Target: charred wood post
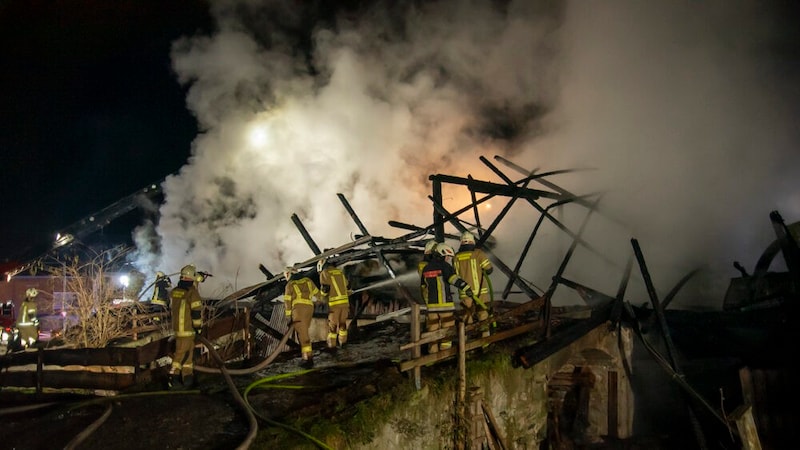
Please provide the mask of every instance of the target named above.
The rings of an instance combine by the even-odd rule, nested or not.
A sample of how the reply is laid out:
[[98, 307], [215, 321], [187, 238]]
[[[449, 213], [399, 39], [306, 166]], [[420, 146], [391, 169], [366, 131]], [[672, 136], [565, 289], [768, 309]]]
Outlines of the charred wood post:
[[369, 235], [369, 233], [345, 197], [342, 193], [337, 193], [337, 196], [351, 217], [361, 233], [364, 235]]
[[455, 448], [462, 450], [467, 448], [468, 440], [468, 430], [471, 428], [467, 419], [466, 409], [466, 342], [465, 325], [462, 320], [457, 320], [458, 339], [457, 341], [458, 355], [457, 396], [456, 401]]
[[[342, 193], [338, 193], [336, 194], [362, 234], [366, 236], [370, 235], [368, 231]], [[394, 271], [381, 250], [377, 249], [375, 250], [376, 255], [392, 279], [396, 279], [397, 277]], [[412, 297], [402, 285], [398, 284], [398, 289], [403, 299], [408, 305], [413, 304]], [[370, 240], [370, 246], [374, 248], [374, 241]]]
[[645, 349], [649, 352], [654, 359], [670, 376], [685, 393], [687, 395], [695, 400], [698, 404], [702, 406], [716, 419], [724, 426], [731, 430], [727, 419], [723, 416], [713, 407], [686, 381], [684, 376], [675, 371], [667, 359], [656, 350], [647, 340], [644, 336], [640, 323], [636, 319], [636, 315], [630, 304], [626, 302], [624, 305], [626, 313], [632, 320], [632, 328], [643, 344]]
[[[441, 212], [434, 208], [433, 215], [433, 220], [434, 238], [436, 242], [444, 242], [444, 224], [445, 220], [443, 215]], [[432, 195], [435, 204], [442, 204], [442, 188], [441, 181], [433, 176], [430, 177], [432, 184]]]
[[620, 280], [620, 284], [618, 288], [614, 307], [612, 311], [611, 318], [612, 323], [618, 326], [621, 319], [624, 306], [624, 298], [625, 294], [632, 270], [633, 257], [629, 256], [624, 270], [622, 279]]
[[[482, 235], [481, 231], [482, 229], [480, 219], [479, 211], [477, 205], [477, 200], [476, 196], [475, 191], [469, 188], [475, 220], [476, 226], [476, 232], [478, 235], [479, 240]], [[474, 181], [474, 178], [470, 175], [468, 175], [468, 179]]]
[[[678, 376], [683, 377], [683, 373], [679, 367], [675, 356], [676, 352], [666, 320], [656, 292], [651, 279], [640, 247], [636, 239], [631, 239], [632, 246], [645, 282], [646, 288], [659, 324], [666, 347], [670, 366]], [[702, 449], [707, 448], [705, 436], [700, 426], [691, 402], [687, 402], [690, 420], [698, 445]]]
[[294, 223], [315, 255], [319, 255], [321, 253], [320, 249], [311, 237], [307, 230], [302, 223], [297, 215], [298, 214], [292, 214], [291, 219]]
[[600, 200], [599, 196], [595, 201], [594, 206], [588, 212], [581, 225], [577, 235], [573, 241], [556, 273], [550, 286], [544, 296], [546, 300], [546, 305], [544, 310], [545, 328], [545, 338], [550, 338], [551, 326], [550, 322], [552, 303], [552, 297], [558, 284], [575, 249], [576, 248], [580, 238], [586, 227], [591, 216]]
[[274, 277], [274, 273], [273, 275], [263, 264], [259, 264], [258, 268], [265, 276], [268, 280]]
[[795, 292], [798, 292], [798, 283], [800, 283], [800, 248], [798, 248], [798, 244], [787, 227], [778, 211], [771, 211], [770, 218], [788, 270], [794, 283]]
[[[421, 305], [417, 304], [412, 304], [411, 309], [411, 341], [415, 342], [419, 341], [421, 332]], [[417, 365], [413, 370], [413, 375], [415, 386], [417, 390], [421, 390], [421, 368]], [[420, 346], [415, 346], [411, 349], [412, 359], [418, 359], [421, 355], [421, 350]]]
[[[502, 298], [506, 300], [516, 279], [527, 254], [537, 233], [539, 228], [543, 222], [546, 214], [541, 214], [535, 226], [524, 247], [509, 279], [502, 293]], [[568, 202], [569, 201], [562, 201], [560, 202], [556, 202], [546, 208], [545, 211]]]

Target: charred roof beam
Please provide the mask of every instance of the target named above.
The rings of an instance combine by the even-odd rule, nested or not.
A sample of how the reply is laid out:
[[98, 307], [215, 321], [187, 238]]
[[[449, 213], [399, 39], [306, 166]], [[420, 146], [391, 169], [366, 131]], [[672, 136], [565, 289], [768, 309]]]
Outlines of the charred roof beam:
[[[560, 229], [586, 248], [606, 262], [614, 266], [618, 265], [607, 257], [603, 253], [596, 249], [590, 244], [572, 231], [557, 219], [550, 214], [545, 208], [532, 199], [527, 199], [530, 204]], [[515, 184], [520, 182], [515, 182], [509, 178], [495, 166], [485, 158], [481, 157], [481, 161], [485, 164], [509, 184]], [[576, 199], [580, 197], [571, 196], [569, 197], [559, 197], [559, 200]], [[527, 178], [535, 179], [537, 175], [532, 175]], [[587, 202], [584, 206], [588, 205], [593, 208], [592, 204]], [[589, 194], [588, 196], [600, 195], [598, 194]], [[585, 200], [580, 203], [584, 205]], [[544, 173], [539, 175], [544, 177]]]
[[563, 198], [563, 195], [547, 191], [527, 188], [514, 185], [503, 185], [495, 183], [447, 175], [435, 174], [428, 178], [433, 181], [466, 186], [470, 189], [476, 192], [535, 200], [539, 198], [548, 198], [556, 200]]
[[310, 235], [300, 219], [296, 214], [292, 213], [291, 219], [300, 232], [303, 237], [315, 255], [322, 253], [320, 249]]

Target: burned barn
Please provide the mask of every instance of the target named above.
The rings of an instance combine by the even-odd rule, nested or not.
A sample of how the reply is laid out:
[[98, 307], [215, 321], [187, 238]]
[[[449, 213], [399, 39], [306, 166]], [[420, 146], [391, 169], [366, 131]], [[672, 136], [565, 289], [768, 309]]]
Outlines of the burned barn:
[[[297, 432], [292, 438], [324, 448], [554, 448], [787, 448], [797, 423], [789, 398], [791, 366], [786, 349], [798, 336], [795, 316], [800, 269], [799, 224], [785, 224], [778, 211], [769, 216], [776, 238], [750, 272], [737, 262], [741, 277], [733, 278], [721, 311], [692, 311], [667, 308], [696, 272], [687, 273], [664, 297], [657, 292], [642, 244], [631, 237], [623, 265], [614, 262], [584, 234], [598, 210], [602, 194], [576, 195], [551, 180], [570, 170], [536, 173], [497, 156], [499, 162], [522, 175], [516, 181], [488, 159], [480, 158], [503, 182], [499, 183], [439, 174], [431, 175], [432, 224], [388, 223], [405, 233], [393, 238], [373, 236], [341, 193], [338, 197], [357, 229], [351, 241], [335, 248], [321, 249], [296, 215], [291, 218], [314, 256], [294, 265], [293, 269], [317, 278], [316, 263], [323, 258], [343, 268], [350, 282], [350, 344], [333, 355], [324, 351], [326, 304], [317, 304], [311, 330], [318, 364], [308, 373], [297, 371], [298, 342], [284, 313], [285, 277], [261, 265], [265, 281], [206, 302], [209, 323], [200, 337], [197, 369], [209, 381], [223, 378], [249, 421], [225, 441], [228, 447], [253, 448], [258, 427], [296, 430], [308, 414], [335, 424], [313, 436]], [[102, 361], [88, 351], [42, 348], [3, 356], [0, 393], [19, 397], [21, 390], [39, 398], [67, 388], [102, 389], [119, 398], [129, 391], [154, 390], [165, 369], [160, 361], [170, 353], [169, 336], [155, 334], [139, 346], [128, 342], [127, 349], [102, 349]], [[423, 325], [427, 313], [416, 270], [427, 240], [454, 241], [465, 231], [473, 232], [498, 273], [490, 318], [429, 332]], [[545, 222], [558, 231], [561, 246], [547, 285], [530, 281], [525, 263], [544, 238], [540, 233]], [[515, 224], [515, 230], [529, 233], [525, 245], [515, 250], [513, 261], [500, 259], [495, 231], [521, 207], [534, 211], [534, 220]], [[600, 287], [569, 274], [576, 252], [591, 252], [608, 267], [607, 283]], [[320, 373], [329, 383], [322, 392], [265, 394], [250, 389], [256, 384], [291, 376], [298, 385], [321, 385]], [[352, 422], [360, 405], [383, 405], [368, 436], [353, 437]], [[471, 200], [461, 208], [448, 210], [442, 194], [449, 189], [466, 189]], [[478, 207], [491, 200], [505, 204], [490, 223], [483, 223]], [[454, 346], [434, 353], [425, 352], [426, 343], [452, 339]], [[273, 432], [260, 440], [266, 449], [289, 444]], [[577, 228], [562, 221], [561, 210], [577, 209]], [[104, 442], [102, 432], [81, 438], [97, 446]], [[380, 403], [380, 396], [403, 399], [407, 406]], [[634, 298], [629, 289], [635, 280], [647, 295]], [[236, 376], [261, 379], [243, 389]], [[776, 271], [771, 263], [783, 258], [787, 271]], [[346, 406], [325, 396], [331, 393], [347, 398]], [[404, 390], [397, 386], [411, 387], [404, 397], [392, 397]], [[492, 331], [488, 336], [479, 331], [488, 325]]]

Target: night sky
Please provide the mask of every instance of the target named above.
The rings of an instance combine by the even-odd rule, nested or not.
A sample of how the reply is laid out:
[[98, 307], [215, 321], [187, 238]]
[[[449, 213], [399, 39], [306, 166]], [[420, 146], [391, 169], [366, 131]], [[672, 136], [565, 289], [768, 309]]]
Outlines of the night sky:
[[[53, 233], [139, 189], [178, 170], [187, 160], [197, 129], [196, 121], [185, 105], [185, 89], [180, 86], [170, 64], [170, 45], [174, 39], [209, 29], [211, 22], [205, 2], [196, 0], [165, 1], [155, 0], [131, 0], [19, 1], [0, 2], [0, 148], [3, 156], [0, 189], [3, 210], [0, 240], [0, 261], [13, 258], [26, 248], [49, 241]], [[111, 239], [130, 240], [131, 220], [141, 220], [134, 211], [99, 234]]]

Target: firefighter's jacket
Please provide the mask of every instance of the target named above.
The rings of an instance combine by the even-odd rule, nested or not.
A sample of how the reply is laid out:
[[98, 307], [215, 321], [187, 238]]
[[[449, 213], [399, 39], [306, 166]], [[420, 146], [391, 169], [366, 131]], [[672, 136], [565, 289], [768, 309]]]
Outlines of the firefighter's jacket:
[[443, 258], [435, 257], [422, 268], [422, 277], [427, 293], [426, 304], [429, 312], [453, 311], [455, 307], [450, 290], [450, 284], [461, 290], [466, 289], [469, 285], [455, 273], [455, 269], [448, 263]]
[[292, 276], [286, 285], [284, 294], [285, 314], [289, 318], [292, 314], [292, 310], [294, 306], [302, 304], [308, 305], [313, 308], [313, 297], [320, 292], [317, 286], [308, 276], [301, 273], [297, 273]]
[[[491, 301], [490, 285], [488, 275], [493, 271], [493, 267], [490, 261], [486, 255], [481, 249], [477, 249], [472, 245], [463, 245], [455, 256], [454, 261], [454, 266], [457, 274], [469, 284], [473, 292], [477, 296], [485, 303]], [[459, 295], [462, 299], [466, 296], [463, 292]]]
[[20, 317], [16, 324], [19, 326], [36, 325], [38, 324], [37, 309], [37, 305], [35, 301], [31, 298], [27, 298], [22, 302], [21, 306]]
[[154, 286], [154, 291], [151, 300], [151, 305], [159, 305], [165, 308], [169, 307], [170, 293], [170, 289], [172, 288], [172, 284], [170, 278], [165, 276], [156, 279]]
[[427, 302], [428, 297], [427, 290], [427, 286], [424, 278], [422, 275], [425, 267], [432, 258], [432, 254], [424, 254], [422, 260], [418, 264], [417, 270], [420, 277], [420, 289], [422, 301]]
[[329, 264], [325, 266], [320, 274], [320, 289], [323, 295], [328, 297], [328, 303], [329, 307], [333, 307], [341, 305], [349, 305], [348, 283], [343, 270], [333, 265]]
[[173, 329], [176, 337], [194, 337], [195, 331], [199, 332], [202, 327], [202, 300], [194, 280], [183, 280], [183, 278], [171, 292], [171, 312]]

